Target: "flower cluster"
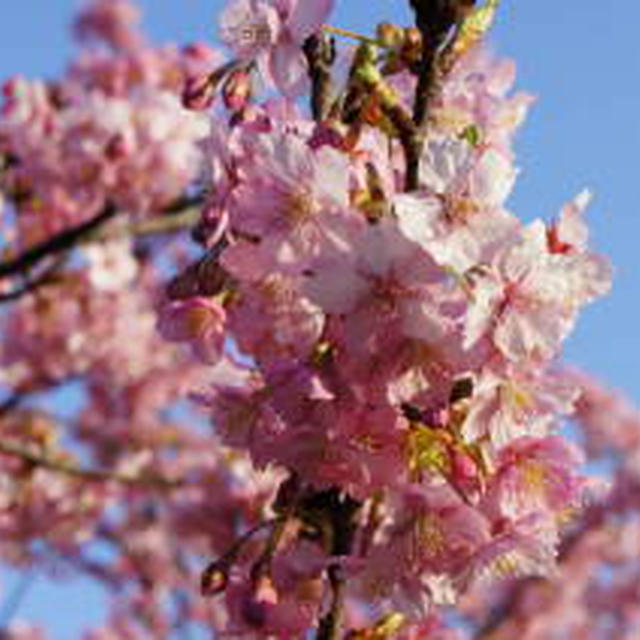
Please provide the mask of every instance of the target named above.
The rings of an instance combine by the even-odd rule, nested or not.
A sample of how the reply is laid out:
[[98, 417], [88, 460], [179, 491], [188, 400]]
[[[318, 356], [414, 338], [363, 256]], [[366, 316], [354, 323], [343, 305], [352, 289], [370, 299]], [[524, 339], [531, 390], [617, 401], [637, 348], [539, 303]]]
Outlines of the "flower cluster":
[[[490, 54], [482, 42], [498, 2], [412, 2], [417, 28], [382, 24], [353, 48], [339, 48], [333, 35], [349, 33], [328, 25], [332, 0], [231, 0], [220, 16], [220, 39], [231, 50], [229, 59], [205, 45], [153, 48], [136, 28], [139, 13], [129, 0], [92, 0], [76, 20], [75, 32], [83, 47], [60, 83], [12, 79], [6, 83], [0, 123], [1, 189], [5, 199], [0, 300], [16, 300], [2, 315], [0, 433], [0, 552], [7, 563], [74, 566], [115, 592], [111, 618], [86, 638], [167, 638], [192, 626], [248, 638], [343, 637], [353, 640], [463, 638], [464, 631], [448, 629], [444, 606], [456, 603], [481, 635], [544, 637], [555, 614], [549, 584], [558, 585], [578, 617], [562, 621], [568, 634], [583, 634], [586, 603], [603, 598], [604, 583], [580, 578], [585, 566], [619, 566], [635, 554], [633, 525], [610, 530], [605, 525], [636, 508], [637, 455], [629, 456], [609, 494], [584, 475], [585, 455], [563, 428], [575, 411], [585, 433], [587, 457], [638, 449], [636, 415], [583, 378], [558, 366], [557, 360], [582, 308], [609, 291], [611, 268], [588, 244], [587, 190], [566, 204], [555, 219], [524, 223], [506, 205], [518, 174], [512, 142], [533, 100], [513, 90], [515, 66]], [[603, 620], [617, 601], [630, 609], [620, 632], [633, 628], [632, 593], [636, 572], [601, 606]], [[75, 394], [76, 406], [62, 416], [51, 396]], [[40, 637], [39, 631], [15, 625], [7, 637]], [[188, 226], [200, 252], [178, 233]], [[507, 613], [486, 621], [491, 605]], [[185, 207], [196, 202], [198, 219]], [[310, 96], [309, 113], [299, 99]]]
[[[230, 578], [229, 590], [242, 589], [247, 603], [233, 621], [246, 631], [299, 633], [317, 618], [320, 599], [291, 611], [290, 591], [340, 568], [349, 598], [375, 604], [375, 615], [426, 616], [432, 603], [450, 602], [472, 585], [506, 577], [552, 574], [560, 534], [581, 507], [588, 485], [578, 470], [583, 459], [575, 445], [558, 434], [563, 418], [572, 412], [578, 390], [552, 366], [582, 307], [609, 290], [609, 264], [588, 248], [584, 212], [590, 196], [585, 192], [566, 205], [555, 221], [523, 224], [505, 205], [517, 175], [511, 141], [532, 100], [524, 94], [510, 94], [515, 67], [474, 46], [461, 57], [431, 95], [423, 142], [416, 157], [407, 133], [411, 97], [418, 89], [409, 64], [385, 70], [385, 48], [374, 54], [367, 43], [357, 50], [347, 84], [323, 118], [311, 120], [288, 97], [286, 87], [275, 81], [284, 97], [248, 102], [234, 112], [228, 125], [216, 118], [209, 147], [214, 193], [202, 222], [220, 274], [211, 294], [171, 301], [160, 323], [168, 340], [187, 342], [202, 361], [213, 362], [229, 347], [246, 358], [252, 371], [244, 386], [217, 384], [201, 399], [210, 409], [215, 430], [227, 445], [249, 452], [256, 466], [287, 469], [292, 485], [278, 512], [287, 525], [303, 528], [272, 545], [273, 563], [306, 562], [296, 578], [283, 578], [273, 566], [265, 596], [263, 563]], [[250, 3], [235, 1], [223, 13], [223, 36], [239, 56], [252, 56], [259, 70], [280, 57], [290, 15], [277, 2]], [[329, 529], [332, 535], [309, 545], [304, 526]], [[248, 30], [266, 35], [248, 48], [241, 36]], [[309, 15], [315, 21], [316, 43], [321, 47], [320, 18]], [[416, 159], [419, 167], [415, 185], [407, 178]], [[338, 549], [334, 538], [342, 536], [350, 541]], [[322, 502], [308, 513], [300, 504]], [[309, 75], [317, 60], [308, 55]]]
[[[16, 76], [5, 82], [0, 131], [0, 149], [6, 165], [2, 174], [2, 187], [18, 213], [14, 241], [20, 249], [43, 241], [63, 229], [94, 217], [108, 205], [134, 216], [157, 213], [180, 198], [201, 173], [203, 158], [199, 145], [209, 130], [206, 118], [182, 108], [179, 95], [186, 78], [220, 62], [220, 55], [204, 45], [190, 46], [181, 51], [174, 48], [153, 49], [145, 45], [130, 19], [133, 6], [123, 0], [118, 2], [97, 2], [87, 7], [77, 20], [78, 32], [96, 44], [85, 49], [63, 79], [55, 84]], [[98, 46], [106, 42], [111, 48]]]
[[[6, 82], [0, 124], [1, 187], [3, 196], [2, 302], [14, 301], [1, 309], [0, 373], [0, 520], [2, 561], [20, 569], [60, 576], [84, 574], [115, 595], [110, 621], [85, 637], [168, 637], [177, 625], [210, 627], [210, 619], [225, 621], [225, 608], [206, 606], [196, 587], [203, 557], [224, 553], [246, 529], [259, 525], [264, 504], [272, 499], [278, 475], [253, 471], [243, 455], [227, 452], [213, 433], [197, 427], [204, 419], [183, 401], [188, 392], [203, 385], [213, 374], [161, 338], [156, 331], [156, 302], [169, 272], [184, 265], [194, 256], [184, 234], [171, 235], [193, 225], [193, 213], [184, 219], [182, 209], [201, 198], [199, 180], [205, 169], [202, 143], [210, 131], [207, 117], [182, 108], [182, 92], [186, 80], [220, 64], [221, 55], [205, 45], [153, 48], [136, 29], [137, 11], [129, 1], [98, 0], [87, 5], [77, 20], [77, 34], [86, 44], [59, 83], [47, 83], [16, 77]], [[13, 638], [45, 638], [44, 631], [3, 618], [1, 634]], [[214, 374], [228, 381], [245, 371], [225, 359]]]

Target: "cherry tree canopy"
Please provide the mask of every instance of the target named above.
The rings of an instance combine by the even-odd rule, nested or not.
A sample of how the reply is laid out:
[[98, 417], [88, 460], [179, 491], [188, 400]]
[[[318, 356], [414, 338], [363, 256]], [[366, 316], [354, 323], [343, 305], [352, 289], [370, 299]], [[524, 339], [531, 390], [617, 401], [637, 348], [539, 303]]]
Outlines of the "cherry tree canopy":
[[[93, 0], [78, 14], [73, 33], [82, 46], [63, 77], [48, 82], [15, 76], [4, 83], [0, 130], [2, 214], [0, 468], [0, 553], [5, 564], [51, 574], [71, 570], [97, 581], [114, 597], [102, 627], [86, 631], [86, 640], [173, 638], [196, 630], [218, 637], [376, 640], [438, 638], [633, 638], [640, 632], [639, 416], [634, 407], [558, 359], [583, 307], [609, 291], [610, 263], [589, 247], [587, 190], [545, 217], [526, 224], [505, 205], [518, 174], [512, 143], [533, 99], [514, 89], [515, 66], [482, 45], [498, 8], [496, 0], [410, 0], [416, 25], [400, 27], [382, 20], [373, 34], [354, 34], [331, 23], [332, 0], [230, 0], [218, 19], [223, 51], [204, 43], [156, 48], [138, 29], [138, 9], [128, 0]], [[6, 620], [3, 638], [45, 638], [47, 630]], [[588, 475], [586, 461], [610, 465], [610, 483]], [[53, 399], [72, 390], [80, 399], [72, 412]]]

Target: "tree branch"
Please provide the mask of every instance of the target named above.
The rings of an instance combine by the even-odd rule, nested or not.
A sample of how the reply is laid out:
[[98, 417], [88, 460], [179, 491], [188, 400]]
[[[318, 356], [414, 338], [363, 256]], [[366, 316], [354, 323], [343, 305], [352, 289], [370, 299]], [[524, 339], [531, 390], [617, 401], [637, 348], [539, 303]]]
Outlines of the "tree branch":
[[66, 251], [71, 248], [82, 238], [98, 229], [117, 214], [116, 209], [108, 203], [99, 214], [89, 220], [70, 228], [27, 250], [15, 258], [0, 263], [0, 278], [24, 273], [48, 256], [54, 256]]
[[203, 202], [203, 194], [182, 197], [164, 209], [164, 216], [133, 222], [125, 226], [124, 230], [105, 230], [104, 226], [120, 212], [111, 204], [107, 204], [99, 214], [89, 220], [68, 229], [36, 245], [14, 258], [0, 263], [0, 278], [21, 274], [26, 272], [46, 258], [64, 253], [78, 244], [103, 240], [126, 235], [149, 235], [159, 233], [167, 233], [186, 228], [197, 221], [198, 214], [196, 207]]
[[166, 215], [128, 223], [121, 227], [100, 229], [96, 233], [91, 233], [80, 240], [81, 245], [107, 240], [129, 237], [140, 237], [177, 232], [193, 227], [199, 221], [201, 210], [194, 204], [185, 204], [185, 209]]
[[31, 465], [57, 472], [89, 482], [108, 482], [112, 481], [131, 486], [140, 486], [174, 488], [183, 485], [183, 481], [166, 478], [158, 475], [135, 476], [120, 472], [78, 467], [74, 463], [60, 458], [56, 459], [41, 453], [37, 453], [27, 446], [6, 440], [0, 440], [0, 454], [16, 457]]
[[418, 187], [419, 166], [424, 142], [424, 128], [428, 120], [429, 103], [439, 84], [438, 59], [442, 47], [451, 33], [452, 28], [459, 25], [474, 7], [476, 0], [409, 0], [416, 16], [416, 25], [422, 36], [422, 45], [421, 56], [418, 66], [418, 80], [413, 107], [413, 120], [418, 131], [414, 144], [407, 148], [407, 163], [406, 190], [410, 191]]
[[0, 304], [14, 301], [45, 286], [56, 284], [58, 281], [56, 277], [56, 271], [60, 268], [64, 261], [65, 257], [61, 256], [35, 278], [27, 279], [25, 283], [18, 287], [10, 291], [0, 294]]
[[332, 593], [332, 597], [330, 609], [327, 613], [320, 621], [316, 640], [339, 640], [343, 628], [344, 606], [344, 599], [346, 588], [346, 581], [344, 577], [343, 569], [340, 565], [334, 564], [328, 568], [328, 575]]
[[336, 53], [334, 40], [322, 33], [311, 35], [305, 40], [303, 48], [309, 67], [309, 75], [312, 84], [311, 95], [311, 106], [313, 119], [318, 122], [325, 119], [330, 107], [332, 96], [331, 76], [330, 69], [335, 59]]
[[[357, 515], [362, 505], [336, 488], [321, 492], [311, 492], [302, 505], [313, 524], [317, 518], [316, 526], [326, 525], [326, 534], [324, 542], [327, 552], [334, 557], [347, 557], [352, 554], [357, 527]], [[331, 594], [331, 602], [329, 610], [319, 621], [316, 640], [339, 640], [342, 634], [344, 621], [344, 601], [346, 593], [346, 578], [342, 564], [338, 561], [331, 564], [327, 570]]]

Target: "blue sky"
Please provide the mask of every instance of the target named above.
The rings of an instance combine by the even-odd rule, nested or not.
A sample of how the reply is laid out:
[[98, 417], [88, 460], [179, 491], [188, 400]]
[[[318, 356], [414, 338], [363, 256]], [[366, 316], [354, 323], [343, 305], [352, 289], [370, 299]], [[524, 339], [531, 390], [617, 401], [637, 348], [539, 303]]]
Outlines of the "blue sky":
[[[635, 0], [560, 2], [556, 0], [517, 1], [505, 0], [492, 36], [493, 47], [499, 54], [515, 58], [519, 67], [517, 86], [539, 97], [518, 139], [516, 147], [521, 174], [509, 206], [524, 219], [554, 216], [563, 202], [588, 185], [597, 195], [589, 214], [596, 246], [610, 256], [617, 272], [611, 296], [586, 310], [566, 350], [567, 359], [582, 366], [640, 400], [640, 380], [636, 365], [640, 354], [640, 333], [638, 326], [640, 283], [640, 217], [638, 213], [640, 126], [640, 48], [637, 43], [637, 25], [640, 20], [640, 4]], [[27, 76], [53, 77], [62, 70], [73, 51], [67, 28], [78, 2], [71, 0], [23, 0], [5, 3], [0, 28], [0, 78], [19, 72]], [[52, 588], [39, 579], [31, 589], [19, 613], [45, 621], [55, 640], [75, 637], [86, 621], [99, 619], [100, 595], [83, 583]], [[157, 42], [210, 40], [215, 32], [215, 15], [224, 3], [219, 0], [141, 0], [147, 30]], [[332, 23], [366, 32], [379, 19], [407, 23], [411, 15], [401, 0], [336, 0], [339, 8]], [[0, 568], [0, 607], [15, 579]]]

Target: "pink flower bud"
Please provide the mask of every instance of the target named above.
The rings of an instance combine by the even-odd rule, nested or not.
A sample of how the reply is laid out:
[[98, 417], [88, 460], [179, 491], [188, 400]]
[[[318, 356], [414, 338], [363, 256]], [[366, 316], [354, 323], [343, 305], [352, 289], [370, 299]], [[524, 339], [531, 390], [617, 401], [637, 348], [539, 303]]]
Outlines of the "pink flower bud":
[[573, 248], [571, 244], [564, 242], [559, 236], [558, 229], [556, 224], [553, 224], [547, 228], [547, 243], [549, 252], [553, 254], [566, 254], [571, 252]]
[[252, 92], [252, 83], [250, 74], [246, 69], [242, 68], [234, 71], [227, 77], [222, 90], [222, 94], [225, 107], [231, 111], [240, 111], [246, 107], [251, 98]]
[[215, 50], [205, 43], [201, 42], [196, 42], [183, 46], [182, 51], [183, 55], [191, 60], [201, 62], [210, 62], [216, 58], [216, 54]]
[[454, 482], [464, 484], [475, 479], [477, 476], [477, 468], [475, 463], [470, 456], [460, 451], [454, 451], [452, 458], [452, 470]]
[[185, 86], [182, 95], [182, 103], [185, 108], [192, 110], [203, 110], [207, 109], [212, 105], [215, 98], [216, 90], [216, 83], [213, 83], [211, 73], [203, 76], [194, 76], [187, 78]]
[[278, 604], [278, 594], [271, 578], [266, 575], [264, 575], [259, 578], [255, 587], [255, 600], [260, 603], [273, 604]]
[[224, 591], [227, 587], [229, 576], [229, 567], [227, 563], [223, 561], [214, 561], [207, 566], [201, 576], [201, 592], [203, 596], [214, 596]]
[[127, 142], [122, 134], [116, 134], [110, 139], [105, 148], [105, 156], [112, 161], [116, 161], [127, 157], [131, 154], [133, 150]]

